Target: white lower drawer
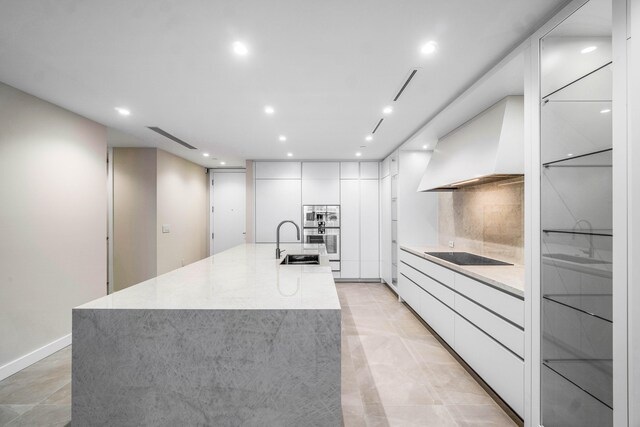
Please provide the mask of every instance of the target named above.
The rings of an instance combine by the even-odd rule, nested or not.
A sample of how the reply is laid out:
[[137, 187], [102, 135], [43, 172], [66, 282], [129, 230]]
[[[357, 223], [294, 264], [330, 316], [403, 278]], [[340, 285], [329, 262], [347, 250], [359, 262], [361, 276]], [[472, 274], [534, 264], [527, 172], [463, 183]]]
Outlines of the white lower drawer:
[[514, 355], [466, 320], [455, 314], [455, 342], [454, 349], [500, 396], [515, 412], [524, 418], [524, 362]]

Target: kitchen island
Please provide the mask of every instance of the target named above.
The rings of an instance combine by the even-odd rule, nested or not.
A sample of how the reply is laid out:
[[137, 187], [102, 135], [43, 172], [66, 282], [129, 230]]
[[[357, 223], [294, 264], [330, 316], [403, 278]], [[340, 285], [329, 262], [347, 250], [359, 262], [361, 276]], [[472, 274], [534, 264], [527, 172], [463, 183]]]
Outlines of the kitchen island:
[[[342, 425], [340, 393], [341, 312], [331, 270], [328, 265], [282, 265], [275, 258], [275, 244], [244, 244], [73, 309], [72, 386], [72, 421], [79, 425]], [[328, 264], [323, 245], [282, 245], [287, 254], [320, 254], [321, 264]]]

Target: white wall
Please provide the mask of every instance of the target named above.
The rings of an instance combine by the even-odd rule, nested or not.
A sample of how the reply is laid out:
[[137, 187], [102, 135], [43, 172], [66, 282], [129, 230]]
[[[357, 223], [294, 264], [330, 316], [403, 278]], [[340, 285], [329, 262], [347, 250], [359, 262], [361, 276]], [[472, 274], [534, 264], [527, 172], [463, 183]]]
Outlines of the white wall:
[[429, 151], [404, 151], [399, 152], [398, 200], [398, 241], [400, 245], [438, 245], [438, 193], [417, 192], [418, 187], [433, 153]]
[[71, 308], [106, 294], [106, 235], [107, 215], [106, 158], [106, 131], [105, 127], [54, 105], [0, 83], [0, 278], [0, 380], [71, 342]]

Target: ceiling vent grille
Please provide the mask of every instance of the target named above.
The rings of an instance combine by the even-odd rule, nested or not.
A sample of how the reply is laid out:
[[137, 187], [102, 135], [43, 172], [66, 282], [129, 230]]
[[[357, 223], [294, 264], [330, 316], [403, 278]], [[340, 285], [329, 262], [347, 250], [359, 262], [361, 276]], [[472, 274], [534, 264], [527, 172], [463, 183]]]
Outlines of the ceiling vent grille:
[[375, 134], [378, 129], [384, 120], [384, 118], [381, 118], [375, 127], [372, 132], [372, 134]]
[[197, 148], [191, 145], [180, 139], [169, 133], [158, 127], [149, 127], [147, 128], [151, 130], [175, 142], [187, 148], [192, 150], [196, 150]]
[[412, 71], [398, 92], [393, 100], [394, 102], [398, 100], [401, 95], [408, 85], [415, 75], [417, 73], [418, 69], [413, 69]]

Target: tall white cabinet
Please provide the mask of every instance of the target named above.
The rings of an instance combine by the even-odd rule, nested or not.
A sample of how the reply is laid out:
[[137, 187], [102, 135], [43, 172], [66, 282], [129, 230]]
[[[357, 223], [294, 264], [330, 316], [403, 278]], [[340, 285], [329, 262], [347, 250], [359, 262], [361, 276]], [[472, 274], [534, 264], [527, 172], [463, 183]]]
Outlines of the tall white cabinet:
[[379, 162], [342, 162], [340, 183], [341, 195], [341, 206], [342, 266], [340, 278], [345, 279], [380, 279], [379, 261]]

